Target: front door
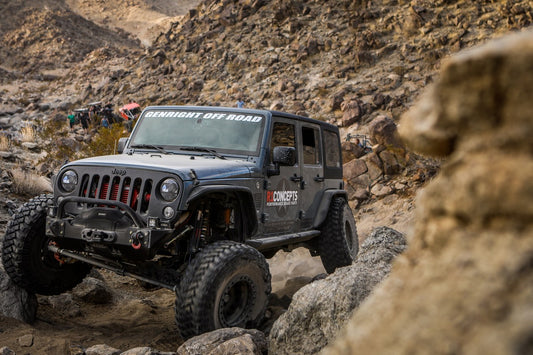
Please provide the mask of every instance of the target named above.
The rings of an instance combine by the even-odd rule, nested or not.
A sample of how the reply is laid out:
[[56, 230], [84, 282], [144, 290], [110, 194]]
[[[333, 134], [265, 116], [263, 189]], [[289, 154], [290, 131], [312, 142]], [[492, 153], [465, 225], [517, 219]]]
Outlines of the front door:
[[[267, 178], [265, 182], [265, 195], [262, 218], [264, 234], [284, 234], [297, 231], [299, 227], [299, 204], [301, 196], [300, 189], [301, 181], [299, 155], [297, 153], [297, 160], [295, 166], [280, 166], [279, 175], [274, 175]], [[270, 162], [272, 165], [272, 152], [275, 146], [287, 146], [297, 149], [297, 128], [294, 121], [274, 117], [271, 135], [270, 150]]]

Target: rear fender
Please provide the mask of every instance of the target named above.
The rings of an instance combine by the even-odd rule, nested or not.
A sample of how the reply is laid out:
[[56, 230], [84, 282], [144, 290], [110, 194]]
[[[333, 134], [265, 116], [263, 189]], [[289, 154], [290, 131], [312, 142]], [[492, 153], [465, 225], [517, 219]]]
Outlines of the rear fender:
[[348, 202], [348, 193], [344, 190], [340, 190], [337, 189], [333, 190], [329, 190], [325, 191], [323, 195], [316, 215], [313, 224], [313, 228], [318, 228], [322, 225], [326, 218], [328, 214], [329, 208], [331, 202], [334, 197], [339, 196], [344, 197]]

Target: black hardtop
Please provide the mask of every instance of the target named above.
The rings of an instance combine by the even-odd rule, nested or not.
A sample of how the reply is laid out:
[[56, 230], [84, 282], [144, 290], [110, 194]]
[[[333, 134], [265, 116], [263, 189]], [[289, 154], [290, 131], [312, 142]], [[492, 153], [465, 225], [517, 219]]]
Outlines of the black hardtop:
[[247, 108], [241, 108], [218, 106], [177, 106], [169, 105], [167, 106], [152, 106], [146, 107], [143, 111], [143, 115], [145, 111], [158, 110], [177, 110], [181, 109], [195, 111], [229, 112], [247, 114], [260, 114], [269, 117], [273, 117], [273, 116], [302, 121], [317, 124], [331, 131], [338, 131], [338, 127], [332, 124], [320, 120], [298, 115], [279, 111]]

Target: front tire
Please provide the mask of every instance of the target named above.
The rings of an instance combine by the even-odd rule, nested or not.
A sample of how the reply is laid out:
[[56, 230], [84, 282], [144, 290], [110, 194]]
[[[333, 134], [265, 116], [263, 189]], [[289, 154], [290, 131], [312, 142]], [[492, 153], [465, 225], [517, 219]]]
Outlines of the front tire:
[[7, 227], [2, 250], [2, 259], [5, 270], [14, 283], [30, 292], [43, 295], [53, 295], [62, 293], [71, 289], [81, 282], [91, 269], [90, 265], [80, 262], [68, 263], [61, 263], [47, 248], [51, 240], [45, 235], [46, 213], [47, 204], [52, 203], [52, 195], [41, 195], [32, 199], [17, 210]]
[[230, 241], [219, 241], [204, 248], [194, 259], [186, 270], [177, 293], [175, 308], [175, 319], [180, 335], [185, 339], [216, 329], [229, 327], [256, 328], [264, 317], [268, 299], [271, 289], [271, 277], [268, 265], [263, 255], [255, 249], [244, 244]]
[[319, 238], [319, 251], [321, 259], [325, 269], [329, 273], [333, 273], [336, 268], [349, 265], [354, 261], [357, 255], [359, 247], [358, 238], [355, 221], [353, 214], [345, 198], [341, 197], [334, 197], [331, 202], [326, 221], [322, 229], [322, 232]]

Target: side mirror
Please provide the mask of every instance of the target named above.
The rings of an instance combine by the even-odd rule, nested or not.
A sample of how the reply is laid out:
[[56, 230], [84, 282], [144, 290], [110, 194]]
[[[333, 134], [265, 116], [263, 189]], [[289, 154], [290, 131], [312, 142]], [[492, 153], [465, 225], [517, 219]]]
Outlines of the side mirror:
[[274, 164], [278, 164], [282, 166], [291, 166], [295, 165], [296, 161], [296, 151], [294, 147], [282, 146], [276, 146], [273, 151], [273, 160]]
[[282, 146], [278, 146], [273, 149], [273, 158], [274, 168], [269, 168], [267, 172], [267, 176], [280, 175], [280, 166], [294, 166], [296, 162], [296, 151], [294, 147]]
[[128, 138], [126, 137], [122, 137], [124, 138], [119, 138], [117, 148], [117, 152], [118, 154], [122, 154], [126, 145]]

